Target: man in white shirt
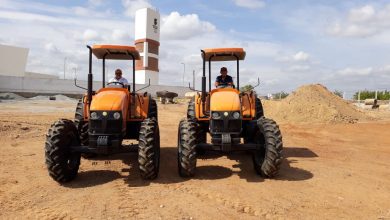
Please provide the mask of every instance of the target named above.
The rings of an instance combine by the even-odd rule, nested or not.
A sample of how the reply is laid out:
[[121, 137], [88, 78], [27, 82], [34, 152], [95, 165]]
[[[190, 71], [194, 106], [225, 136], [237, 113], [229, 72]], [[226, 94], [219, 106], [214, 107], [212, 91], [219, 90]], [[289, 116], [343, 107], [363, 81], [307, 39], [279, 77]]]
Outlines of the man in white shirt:
[[122, 83], [125, 88], [126, 86], [127, 88], [128, 82], [126, 78], [122, 77], [122, 73], [121, 69], [116, 69], [115, 72], [115, 77], [109, 80], [109, 83], [113, 83], [117, 82]]

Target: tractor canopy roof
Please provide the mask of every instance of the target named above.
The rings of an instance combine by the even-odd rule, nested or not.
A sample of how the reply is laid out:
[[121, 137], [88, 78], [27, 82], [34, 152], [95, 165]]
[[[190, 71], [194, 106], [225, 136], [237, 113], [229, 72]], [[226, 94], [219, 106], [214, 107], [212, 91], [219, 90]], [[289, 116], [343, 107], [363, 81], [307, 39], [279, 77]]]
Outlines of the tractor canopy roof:
[[202, 52], [202, 56], [207, 62], [212, 56], [211, 61], [230, 61], [237, 60], [237, 58], [240, 60], [244, 60], [245, 58], [246, 53], [243, 48], [208, 48], [203, 50], [205, 53], [204, 55]]
[[92, 49], [92, 53], [99, 59], [103, 59], [105, 55], [105, 59], [124, 60], [132, 60], [134, 56], [135, 61], [140, 59], [140, 55], [136, 48], [132, 46], [116, 45], [93, 45]]

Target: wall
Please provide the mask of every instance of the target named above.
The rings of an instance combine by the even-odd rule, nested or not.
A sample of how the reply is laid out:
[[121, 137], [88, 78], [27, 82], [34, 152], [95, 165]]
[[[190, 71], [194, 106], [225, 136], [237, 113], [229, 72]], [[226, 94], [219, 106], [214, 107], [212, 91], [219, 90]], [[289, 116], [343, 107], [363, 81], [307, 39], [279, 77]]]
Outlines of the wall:
[[[0, 92], [13, 92], [22, 93], [45, 94], [83, 94], [85, 91], [74, 86], [74, 81], [72, 80], [40, 78], [16, 77], [14, 76], [4, 76], [0, 75]], [[186, 92], [191, 91], [185, 87], [172, 86], [156, 85], [152, 85], [144, 90], [139, 91], [144, 92], [146, 91], [152, 95], [152, 96], [156, 96], [156, 92], [166, 90], [172, 92], [178, 93], [179, 97], [184, 97]], [[102, 87], [102, 83], [97, 81], [96, 80], [93, 84], [94, 91]], [[77, 83], [83, 87], [87, 87], [87, 81], [78, 80]], [[146, 85], [136, 85], [136, 89], [140, 89]]]

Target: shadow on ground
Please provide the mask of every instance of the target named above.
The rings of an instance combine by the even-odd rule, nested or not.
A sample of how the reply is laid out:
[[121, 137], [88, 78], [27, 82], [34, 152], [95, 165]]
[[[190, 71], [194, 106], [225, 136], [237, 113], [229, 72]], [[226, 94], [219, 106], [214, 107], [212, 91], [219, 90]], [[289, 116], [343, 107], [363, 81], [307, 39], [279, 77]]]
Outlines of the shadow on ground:
[[[120, 172], [105, 170], [81, 171], [73, 182], [63, 185], [72, 188], [81, 188], [104, 184], [117, 179], [123, 179], [128, 186], [133, 187], [149, 186], [151, 182], [156, 183], [167, 184], [183, 182], [190, 180], [189, 178], [183, 178], [178, 175], [177, 162], [177, 152], [176, 147], [161, 147], [160, 166], [160, 170], [158, 178], [149, 182], [140, 178], [137, 161], [137, 152], [131, 153], [119, 154], [108, 156], [92, 158], [91, 161], [99, 161], [122, 160], [126, 165]], [[233, 175], [237, 175], [241, 178], [249, 182], [261, 182], [265, 179], [259, 176], [254, 171], [251, 153], [246, 152], [239, 152], [226, 155], [228, 159], [237, 161], [234, 167], [239, 169], [235, 171], [225, 167], [216, 165], [197, 166], [196, 175], [191, 179], [206, 180], [213, 180], [227, 178]], [[296, 181], [306, 180], [312, 178], [313, 174], [309, 171], [292, 166], [299, 161], [294, 158], [307, 158], [318, 157], [318, 155], [309, 149], [302, 147], [284, 147], [283, 152], [284, 159], [282, 163], [281, 170], [275, 180]], [[199, 156], [199, 159], [216, 159], [225, 155], [217, 152], [207, 152], [205, 155]]]

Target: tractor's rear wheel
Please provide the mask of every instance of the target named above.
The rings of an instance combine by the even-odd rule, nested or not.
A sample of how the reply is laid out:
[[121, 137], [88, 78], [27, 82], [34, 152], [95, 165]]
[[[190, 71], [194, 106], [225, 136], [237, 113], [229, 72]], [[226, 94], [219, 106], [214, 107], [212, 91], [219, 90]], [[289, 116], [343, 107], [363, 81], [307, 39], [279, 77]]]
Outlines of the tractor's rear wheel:
[[192, 100], [188, 103], [187, 116], [187, 118], [190, 119], [194, 120], [196, 118], [195, 109], [195, 104], [194, 99], [190, 99]]
[[255, 101], [256, 118], [257, 119], [258, 119], [264, 116], [264, 113], [262, 104], [260, 99], [258, 98], [256, 98]]
[[150, 106], [149, 107], [148, 118], [155, 118], [158, 123], [158, 113], [157, 104], [155, 100], [151, 98], [150, 99], [150, 104], [149, 102]]
[[73, 180], [77, 175], [80, 163], [80, 153], [75, 153], [71, 152], [71, 147], [80, 145], [80, 142], [77, 129], [71, 120], [61, 119], [53, 124], [49, 130], [47, 134], [45, 146], [45, 160], [49, 174], [54, 180], [60, 183], [67, 182]]
[[141, 124], [139, 139], [138, 156], [139, 169], [141, 177], [144, 179], [149, 180], [155, 179], [158, 175], [159, 171], [160, 153], [160, 142], [159, 129], [158, 124], [155, 118], [146, 118]]
[[[196, 137], [198, 145], [200, 143], [207, 143], [207, 132], [203, 130], [202, 126], [198, 123], [197, 124], [197, 133]], [[196, 147], [197, 156], [198, 155], [205, 155], [206, 153], [207, 152], [203, 149]]]
[[279, 127], [274, 120], [263, 117], [261, 117], [257, 122], [258, 129], [255, 133], [254, 141], [261, 146], [261, 147], [254, 152], [253, 159], [254, 167], [257, 173], [262, 176], [270, 178], [276, 176], [280, 168], [282, 161], [282, 148], [283, 150], [282, 136]]
[[196, 166], [197, 158], [196, 148], [197, 140], [197, 125], [193, 120], [184, 119], [180, 121], [178, 132], [178, 171], [180, 176], [185, 177], [191, 177], [195, 175]]
[[[75, 114], [74, 123], [77, 129], [81, 144], [81, 145], [86, 146], [90, 145], [89, 144], [89, 140], [88, 131], [89, 124], [88, 121], [84, 121], [84, 107], [83, 98], [80, 98], [78, 102], [76, 108]], [[96, 157], [96, 154], [90, 153], [83, 153], [82, 156], [84, 158], [91, 158]]]

